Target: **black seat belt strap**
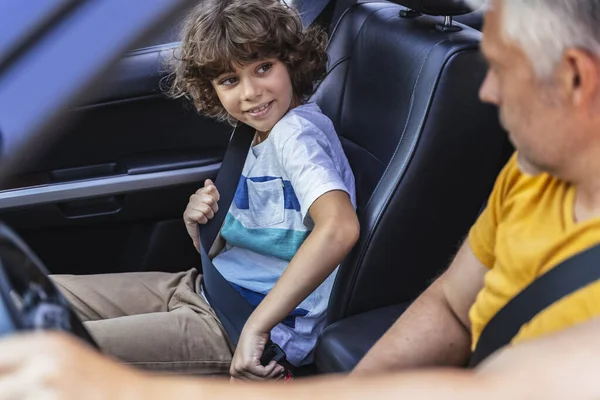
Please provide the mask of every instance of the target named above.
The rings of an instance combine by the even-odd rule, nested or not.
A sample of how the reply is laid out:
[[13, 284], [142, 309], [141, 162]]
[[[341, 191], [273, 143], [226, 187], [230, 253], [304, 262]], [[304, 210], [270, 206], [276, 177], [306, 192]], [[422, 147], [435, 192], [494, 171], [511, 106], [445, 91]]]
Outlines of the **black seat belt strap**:
[[471, 358], [469, 366], [474, 367], [495, 351], [508, 344], [516, 336], [523, 325], [530, 321], [538, 314], [556, 302], [570, 294], [600, 279], [600, 245], [597, 245], [568, 259], [556, 266], [534, 281], [503, 307], [490, 321], [485, 327], [481, 335], [475, 350]]
[[208, 253], [219, 234], [233, 200], [247, 156], [256, 131], [248, 125], [239, 123], [234, 130], [216, 179], [215, 184], [219, 191], [220, 198], [219, 203], [219, 210], [207, 224], [199, 225], [200, 249], [203, 277], [204, 293], [226, 330], [231, 341], [237, 345], [242, 328], [253, 311], [253, 307], [243, 298], [239, 292], [232, 287], [216, 268], [208, 256]]
[[[250, 303], [226, 280], [216, 268], [209, 257], [208, 253], [219, 234], [235, 195], [247, 156], [255, 134], [255, 130], [246, 124], [238, 123], [233, 133], [215, 182], [220, 194], [219, 210], [207, 224], [198, 226], [200, 241], [200, 253], [203, 272], [203, 284], [204, 294], [217, 315], [232, 342], [237, 345], [243, 328], [254, 309]], [[287, 362], [285, 352], [276, 344], [269, 340], [265, 347], [261, 361], [261, 365], [267, 365], [272, 359], [285, 367], [290, 377], [294, 366]]]
[[208, 251], [218, 236], [234, 197], [245, 162], [255, 134], [255, 130], [246, 124], [239, 123], [233, 132], [216, 179], [215, 184], [219, 191], [220, 196], [219, 205], [219, 210], [212, 219], [202, 226], [200, 233], [200, 242]]

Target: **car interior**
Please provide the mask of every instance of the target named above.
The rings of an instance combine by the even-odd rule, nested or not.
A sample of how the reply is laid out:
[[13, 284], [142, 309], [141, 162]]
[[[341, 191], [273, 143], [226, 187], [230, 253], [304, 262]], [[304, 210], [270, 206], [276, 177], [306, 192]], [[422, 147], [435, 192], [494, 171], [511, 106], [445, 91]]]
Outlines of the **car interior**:
[[[513, 151], [500, 125], [495, 108], [479, 102], [478, 91], [487, 69], [479, 50], [483, 15], [470, 9], [460, 0], [337, 1], [324, 2], [315, 22], [330, 31], [328, 72], [312, 99], [333, 122], [355, 175], [361, 232], [358, 243], [340, 266], [328, 308], [328, 326], [316, 344], [314, 374], [349, 372], [417, 296], [447, 266], [487, 200], [496, 176]], [[0, 188], [0, 219], [13, 228], [52, 273], [89, 274], [142, 271], [174, 272], [202, 267], [181, 218], [189, 198], [207, 178], [215, 178], [231, 134], [231, 126], [198, 115], [190, 104], [164, 96], [161, 83], [168, 72], [164, 64], [176, 46], [177, 23], [164, 32], [149, 38], [142, 46], [127, 53], [106, 76], [98, 93], [69, 110], [70, 122], [42, 156], [29, 161]], [[301, 9], [303, 1], [292, 2]]]

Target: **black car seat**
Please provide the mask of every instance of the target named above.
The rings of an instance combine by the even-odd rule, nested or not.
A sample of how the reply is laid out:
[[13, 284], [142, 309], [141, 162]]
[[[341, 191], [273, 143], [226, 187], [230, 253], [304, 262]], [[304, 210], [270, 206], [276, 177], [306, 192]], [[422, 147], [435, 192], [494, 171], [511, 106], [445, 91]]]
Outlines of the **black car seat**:
[[[341, 18], [331, 38], [329, 73], [316, 92], [314, 99], [335, 125], [355, 175], [361, 233], [359, 241], [340, 267], [330, 300], [328, 318], [329, 327], [320, 338], [315, 357], [320, 372], [337, 372], [350, 369], [379, 336], [388, 328], [406, 306], [393, 306], [411, 301], [446, 267], [476, 218], [492, 187], [497, 174], [508, 158], [512, 150], [498, 122], [496, 108], [480, 103], [477, 91], [485, 75], [486, 67], [478, 49], [481, 33], [471, 28], [436, 15], [460, 15], [471, 11], [459, 0], [405, 0], [396, 2], [366, 3], [353, 6]], [[365, 320], [343, 326], [349, 317], [387, 306]], [[404, 4], [429, 15], [420, 15], [398, 4]]]
[[483, 9], [463, 15], [457, 16], [454, 20], [463, 24], [471, 27], [481, 32], [483, 28], [483, 23], [484, 13]]

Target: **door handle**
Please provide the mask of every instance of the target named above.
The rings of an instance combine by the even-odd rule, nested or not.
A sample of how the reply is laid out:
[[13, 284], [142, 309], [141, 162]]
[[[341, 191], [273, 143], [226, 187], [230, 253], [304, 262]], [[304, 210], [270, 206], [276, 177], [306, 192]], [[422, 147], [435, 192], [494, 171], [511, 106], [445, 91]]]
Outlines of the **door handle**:
[[109, 196], [107, 197], [92, 198], [60, 203], [58, 203], [57, 206], [61, 214], [66, 218], [70, 219], [87, 218], [100, 216], [117, 214], [123, 209], [123, 200], [124, 196]]

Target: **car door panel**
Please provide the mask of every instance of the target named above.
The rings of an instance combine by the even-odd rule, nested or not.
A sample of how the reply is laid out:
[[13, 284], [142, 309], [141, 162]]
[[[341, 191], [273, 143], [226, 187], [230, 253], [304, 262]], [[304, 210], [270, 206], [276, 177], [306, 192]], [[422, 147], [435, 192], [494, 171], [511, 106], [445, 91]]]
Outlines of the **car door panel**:
[[104, 89], [91, 104], [82, 105], [72, 110], [72, 122], [58, 140], [50, 146], [44, 156], [22, 168], [22, 172], [0, 191], [0, 217], [16, 229], [45, 262], [53, 273], [99, 273], [150, 270], [178, 271], [198, 265], [198, 257], [185, 230], [182, 215], [189, 198], [203, 183], [206, 178], [215, 178], [231, 132], [231, 127], [200, 116], [190, 104], [168, 98], [160, 91], [160, 81], [166, 75], [165, 57], [172, 53], [173, 43], [130, 52], [118, 65], [103, 84]]

